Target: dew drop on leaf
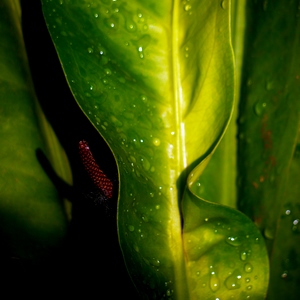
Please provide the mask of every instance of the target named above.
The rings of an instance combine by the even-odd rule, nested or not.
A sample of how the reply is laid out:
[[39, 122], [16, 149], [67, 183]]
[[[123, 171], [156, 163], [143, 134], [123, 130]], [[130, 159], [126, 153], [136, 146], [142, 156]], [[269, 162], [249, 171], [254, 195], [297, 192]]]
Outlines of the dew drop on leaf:
[[184, 10], [187, 12], [191, 10], [192, 6], [190, 4], [187, 4], [184, 6]]
[[241, 242], [239, 238], [237, 237], [235, 237], [229, 236], [226, 240], [227, 243], [235, 247], [240, 246], [241, 244]]
[[160, 139], [156, 138], [153, 139], [153, 143], [155, 146], [159, 146], [160, 144]]
[[142, 218], [143, 221], [147, 223], [149, 221], [147, 216], [143, 215]]
[[254, 106], [254, 111], [257, 116], [261, 116], [265, 110], [267, 106], [266, 102], [259, 101], [258, 100]]
[[112, 72], [109, 68], [105, 68], [104, 72], [105, 72], [106, 75], [111, 75], [112, 73]]
[[281, 278], [285, 279], [285, 277], [286, 279], [288, 275], [287, 271], [285, 271], [281, 274]]
[[129, 32], [134, 32], [136, 31], [136, 27], [137, 27], [135, 23], [132, 21], [126, 21], [125, 27], [126, 25], [126, 30]]
[[218, 277], [215, 271], [211, 271], [210, 276], [210, 289], [214, 292], [216, 292], [220, 287], [220, 282]]
[[241, 285], [240, 284], [241, 279], [242, 277], [238, 272], [234, 272], [234, 273], [227, 277], [225, 281], [225, 285], [227, 288], [227, 289], [231, 290], [235, 289], [239, 289]]
[[247, 258], [247, 253], [244, 251], [242, 251], [240, 255], [240, 259], [243, 261], [245, 261]]
[[135, 228], [133, 227], [135, 226], [129, 225], [128, 228], [129, 231], [132, 232], [133, 232]]
[[144, 95], [142, 95], [140, 96], [142, 101], [145, 102], [147, 102], [147, 97]]
[[250, 263], [247, 263], [246, 265], [245, 263], [244, 270], [246, 273], [251, 273], [253, 268], [252, 269], [252, 265]]
[[156, 266], [156, 267], [160, 266], [160, 260], [155, 258], [152, 258], [151, 264], [154, 266]]
[[226, 9], [227, 7], [226, 6], [226, 2], [227, 1], [223, 0], [221, 1], [221, 5], [220, 3], [222, 9]]
[[141, 159], [143, 168], [147, 171], [150, 169], [150, 162], [145, 158], [143, 158]]
[[117, 25], [117, 20], [114, 18], [108, 18], [106, 19], [105, 19], [104, 23], [107, 28], [116, 29], [118, 24]]

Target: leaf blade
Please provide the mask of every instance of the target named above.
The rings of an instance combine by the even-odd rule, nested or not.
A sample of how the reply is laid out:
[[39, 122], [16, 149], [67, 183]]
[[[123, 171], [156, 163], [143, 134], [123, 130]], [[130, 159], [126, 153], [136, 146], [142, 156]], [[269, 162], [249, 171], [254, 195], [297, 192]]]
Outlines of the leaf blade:
[[[296, 246], [299, 242], [298, 236], [291, 230], [293, 220], [285, 212], [294, 206], [294, 220], [296, 220], [298, 200], [298, 186], [290, 176], [297, 176], [297, 157], [295, 150], [298, 143], [299, 121], [299, 60], [298, 56], [299, 48], [299, 15], [297, 1], [291, 1], [288, 6], [283, 0], [275, 3], [260, 2], [247, 4], [247, 21], [248, 25], [246, 39], [247, 50], [244, 56], [244, 66], [241, 91], [239, 144], [240, 154], [239, 162], [240, 182], [240, 209], [253, 219], [264, 235], [269, 252], [271, 276], [270, 281], [269, 298], [276, 297], [293, 297], [299, 290], [296, 286], [300, 278], [294, 273], [300, 264], [295, 260], [293, 265], [285, 263], [289, 258], [289, 253], [296, 251], [293, 255], [297, 256]], [[293, 277], [285, 281], [288, 265], [291, 270]]]
[[[189, 1], [189, 7], [178, 2], [164, 1], [149, 1], [145, 4], [137, 1], [115, 3], [108, 1], [90, 3], [65, 1], [61, 4], [43, 0], [45, 18], [73, 93], [80, 106], [111, 147], [115, 155], [119, 169], [120, 189], [118, 212], [119, 239], [128, 269], [143, 298], [168, 297], [186, 300], [190, 296], [184, 251], [189, 248], [183, 245], [180, 202], [188, 174], [203, 159], [207, 162], [227, 127], [232, 112], [233, 98], [233, 60], [229, 29], [229, 9], [226, 2]], [[193, 171], [188, 183], [190, 187], [203, 170], [203, 162], [199, 169]], [[186, 204], [190, 203], [189, 197]]]
[[47, 153], [46, 144], [41, 133], [37, 105], [29, 71], [21, 27], [21, 11], [19, 1], [1, 1], [0, 33], [1, 37], [0, 58], [1, 125], [0, 134], [2, 143], [1, 150], [1, 166], [0, 177], [1, 195], [0, 208], [1, 237], [4, 241], [2, 250], [6, 258], [16, 257], [21, 259], [38, 261], [50, 255], [62, 242], [67, 230], [67, 220], [57, 192], [52, 183], [43, 170], [36, 157], [36, 150], [41, 149]]

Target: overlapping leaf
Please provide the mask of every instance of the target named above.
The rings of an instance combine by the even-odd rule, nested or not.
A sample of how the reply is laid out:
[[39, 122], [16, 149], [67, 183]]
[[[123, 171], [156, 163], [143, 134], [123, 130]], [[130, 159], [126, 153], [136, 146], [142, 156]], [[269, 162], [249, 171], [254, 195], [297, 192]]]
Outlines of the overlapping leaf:
[[264, 234], [267, 242], [271, 265], [271, 273], [269, 295], [269, 299], [297, 299], [299, 292], [299, 230], [298, 226], [299, 218], [299, 157], [298, 153], [300, 112], [299, 100], [300, 90], [300, 61], [299, 57], [300, 47], [299, 40], [300, 34], [299, 1], [248, 1], [246, 9], [246, 24], [244, 66], [241, 91], [239, 128], [239, 171], [240, 175], [239, 208], [254, 220]]
[[[67, 225], [65, 213], [57, 192], [53, 185], [38, 161], [36, 155], [36, 150], [39, 149], [48, 154], [47, 147], [41, 133], [42, 128], [47, 131], [52, 144], [48, 148], [62, 151], [45, 119], [40, 123], [38, 116], [41, 112], [37, 112], [35, 96], [30, 78], [21, 29], [21, 15], [19, 1], [12, 1], [8, 0], [0, 2], [0, 34], [1, 38], [0, 51], [0, 129], [1, 145], [0, 196], [1, 253], [4, 259], [15, 257], [23, 259], [37, 259], [48, 257], [54, 247], [58, 247], [66, 233]], [[65, 162], [64, 167], [69, 165]]]

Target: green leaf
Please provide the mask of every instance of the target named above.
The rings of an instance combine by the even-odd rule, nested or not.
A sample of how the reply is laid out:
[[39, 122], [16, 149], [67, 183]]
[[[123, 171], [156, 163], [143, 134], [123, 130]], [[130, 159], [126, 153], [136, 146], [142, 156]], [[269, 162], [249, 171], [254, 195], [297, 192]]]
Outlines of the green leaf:
[[239, 212], [228, 207], [221, 207], [213, 203], [202, 201], [187, 190], [184, 198], [183, 207], [184, 229], [183, 239], [186, 258], [186, 269], [189, 280], [188, 280], [191, 299], [223, 299], [247, 299], [251, 298], [258, 299], [264, 299], [268, 282], [268, 262], [264, 242], [258, 230], [248, 218]]
[[[47, 155], [46, 145], [41, 134], [38, 115], [43, 116], [37, 105], [29, 72], [21, 28], [21, 19], [19, 1], [1, 1], [0, 8], [0, 34], [1, 38], [0, 55], [0, 93], [1, 97], [0, 106], [1, 113], [0, 117], [1, 123], [0, 130], [1, 144], [0, 197], [1, 252], [8, 258], [13, 257], [29, 259], [36, 259], [48, 257], [52, 250], [60, 244], [66, 232], [67, 226], [66, 218], [62, 203], [55, 188], [38, 161], [36, 155], [36, 150], [41, 148]], [[53, 143], [48, 149], [60, 149], [57, 140], [52, 139]], [[51, 130], [44, 119], [44, 130]], [[68, 166], [66, 160], [63, 167]]]
[[244, 66], [241, 90], [239, 143], [240, 205], [241, 210], [254, 220], [264, 234], [270, 257], [271, 276], [270, 280], [269, 299], [297, 299], [299, 292], [299, 245], [300, 241], [298, 224], [299, 216], [299, 174], [300, 176], [298, 149], [299, 141], [300, 105], [299, 99], [300, 91], [300, 45], [299, 40], [300, 34], [299, 1], [248, 1], [246, 12], [247, 21], [244, 60]]
[[[262, 298], [266, 291], [268, 279], [268, 262], [263, 240], [252, 222], [238, 211], [199, 199], [196, 195], [195, 186], [225, 131], [232, 113], [234, 89], [234, 67], [229, 28], [230, 3], [226, 1], [191, 1], [187, 2], [171, 1], [93, 1], [51, 1], [43, 0], [44, 15], [71, 89], [80, 106], [110, 146], [117, 160], [120, 183], [118, 210], [118, 226], [120, 243], [128, 270], [142, 297], [146, 299], [169, 297], [176, 299], [196, 299], [200, 295], [206, 299], [250, 297]], [[229, 192], [226, 198], [232, 204], [230, 197], [235, 192]], [[217, 235], [214, 226], [221, 226]], [[198, 271], [200, 280], [194, 282]], [[225, 253], [223, 261], [219, 253]], [[232, 245], [237, 239], [239, 244]], [[211, 199], [217, 203], [220, 199]], [[194, 244], [191, 248], [189, 240]]]

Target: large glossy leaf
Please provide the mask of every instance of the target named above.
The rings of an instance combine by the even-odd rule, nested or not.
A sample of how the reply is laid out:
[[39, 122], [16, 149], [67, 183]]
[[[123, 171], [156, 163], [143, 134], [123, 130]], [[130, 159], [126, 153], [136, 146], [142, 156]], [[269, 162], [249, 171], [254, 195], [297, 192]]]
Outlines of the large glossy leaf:
[[43, 8], [46, 21], [72, 91], [80, 106], [110, 146], [117, 160], [120, 183], [120, 192], [118, 208], [118, 226], [120, 243], [128, 270], [143, 298], [203, 299], [262, 298], [266, 292], [268, 277], [268, 263], [263, 241], [253, 223], [238, 211], [202, 200], [197, 195], [197, 180], [203, 171], [226, 128], [232, 112], [234, 88], [233, 56], [230, 41], [229, 21], [230, 5], [229, 1], [117, 1], [103, 0], [93, 1], [43, 0]]
[[260, 228], [266, 238], [271, 264], [271, 277], [269, 293], [269, 299], [298, 299], [299, 291], [299, 242], [299, 177], [300, 173], [299, 164], [299, 140], [300, 104], [299, 100], [300, 90], [300, 47], [299, 40], [300, 28], [299, 1], [247, 1], [247, 20], [244, 61], [244, 68], [241, 92], [239, 145], [240, 193], [240, 208], [250, 216]]
[[[37, 105], [31, 81], [22, 37], [21, 24], [21, 15], [19, 1], [6, 0], [0, 2], [0, 34], [1, 38], [0, 53], [0, 132], [1, 141], [0, 158], [1, 163], [0, 178], [0, 210], [1, 250], [2, 258], [8, 259], [12, 257], [24, 259], [38, 259], [47, 257], [62, 241], [67, 229], [66, 217], [62, 203], [55, 188], [35, 156], [37, 148], [49, 154], [55, 150], [61, 153], [58, 143]], [[47, 147], [41, 133], [42, 128], [48, 135], [50, 142]], [[56, 168], [62, 177], [67, 178]], [[63, 167], [68, 166], [65, 160]]]

